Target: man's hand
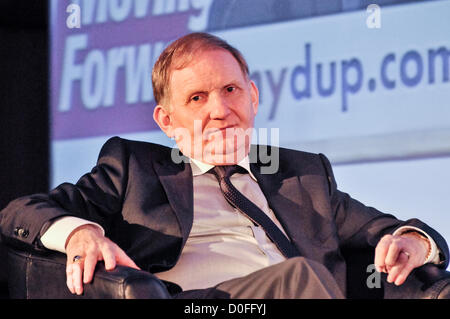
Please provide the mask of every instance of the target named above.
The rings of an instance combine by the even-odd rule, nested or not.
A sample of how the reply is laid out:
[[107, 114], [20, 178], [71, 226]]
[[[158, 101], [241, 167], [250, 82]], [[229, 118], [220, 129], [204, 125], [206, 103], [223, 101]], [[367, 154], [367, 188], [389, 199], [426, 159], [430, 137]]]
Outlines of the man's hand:
[[378, 272], [383, 272], [388, 273], [387, 281], [390, 283], [395, 283], [396, 286], [403, 284], [406, 279], [412, 270], [415, 268], [423, 265], [426, 259], [430, 247], [427, 239], [423, 238], [417, 233], [406, 233], [399, 236], [387, 235], [384, 236], [377, 245], [375, 252], [375, 266]]
[[[113, 270], [117, 264], [126, 266], [137, 269], [141, 269], [125, 253], [119, 246], [104, 236], [100, 228], [90, 224], [79, 227], [73, 231], [67, 240], [66, 248], [67, 260], [66, 272], [67, 278], [67, 285], [71, 293], [81, 295], [83, 291], [83, 284], [91, 283], [97, 261], [104, 260], [106, 270]], [[74, 261], [74, 256], [79, 256], [82, 258]]]

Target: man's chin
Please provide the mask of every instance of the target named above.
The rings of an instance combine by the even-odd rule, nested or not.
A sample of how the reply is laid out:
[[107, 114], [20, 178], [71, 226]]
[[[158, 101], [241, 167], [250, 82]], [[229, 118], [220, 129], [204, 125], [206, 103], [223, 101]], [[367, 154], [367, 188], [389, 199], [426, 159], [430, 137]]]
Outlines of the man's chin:
[[237, 164], [239, 161], [236, 155], [234, 154], [213, 154], [215, 155], [209, 154], [206, 155], [204, 154], [201, 160], [202, 162], [213, 165], [230, 165]]
[[248, 154], [245, 147], [239, 148], [241, 149], [225, 152], [204, 152], [202, 155], [202, 162], [214, 165], [231, 165], [236, 164], [242, 161]]
[[222, 144], [210, 143], [206, 143], [197, 148], [195, 145], [190, 145], [186, 146], [181, 143], [180, 142], [178, 146], [184, 155], [195, 159], [207, 164], [216, 165], [229, 165], [236, 164], [243, 160], [248, 154], [249, 150], [249, 145], [244, 144], [236, 145], [232, 145], [232, 143]]

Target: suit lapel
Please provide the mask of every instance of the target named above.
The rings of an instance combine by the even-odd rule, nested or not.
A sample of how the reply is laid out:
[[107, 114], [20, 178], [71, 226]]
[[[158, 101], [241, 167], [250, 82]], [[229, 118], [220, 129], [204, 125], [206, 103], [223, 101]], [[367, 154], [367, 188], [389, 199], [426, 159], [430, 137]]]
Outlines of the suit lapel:
[[[320, 247], [330, 234], [330, 224], [314, 209], [310, 194], [305, 190], [298, 176], [280, 170], [273, 174], [261, 174], [260, 165], [251, 163], [250, 167], [269, 204], [288, 235], [299, 250], [301, 255], [306, 256], [310, 254], [311, 244]], [[155, 170], [166, 193], [169, 202], [179, 222], [184, 244], [188, 237], [192, 227], [193, 219], [193, 180], [191, 167], [189, 163], [176, 164], [172, 161], [162, 160], [154, 163]]]
[[183, 239], [183, 246], [187, 239], [191, 230], [193, 221], [193, 178], [190, 163], [185, 163], [177, 164], [170, 160], [166, 161], [159, 161], [155, 163], [155, 170], [166, 193], [169, 202], [179, 222]]
[[320, 246], [326, 231], [324, 223], [324, 218], [313, 209], [308, 193], [303, 189], [298, 176], [289, 175], [279, 171], [273, 174], [260, 174], [260, 167], [256, 164], [252, 164], [251, 169], [258, 181], [258, 183], [266, 197], [269, 205], [279, 220], [288, 235], [298, 248], [302, 256], [309, 256], [312, 244]]

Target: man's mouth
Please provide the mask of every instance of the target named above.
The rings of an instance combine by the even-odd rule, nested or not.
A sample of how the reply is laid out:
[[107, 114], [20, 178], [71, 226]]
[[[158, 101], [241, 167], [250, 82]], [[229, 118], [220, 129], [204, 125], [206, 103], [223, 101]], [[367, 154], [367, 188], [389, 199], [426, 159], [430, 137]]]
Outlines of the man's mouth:
[[[230, 125], [226, 126], [218, 128], [208, 128], [204, 131], [203, 135], [205, 140], [208, 140], [213, 136], [220, 133], [221, 134], [223, 134], [230, 130], [234, 130], [235, 129], [234, 125]], [[221, 136], [224, 137], [226, 136]]]

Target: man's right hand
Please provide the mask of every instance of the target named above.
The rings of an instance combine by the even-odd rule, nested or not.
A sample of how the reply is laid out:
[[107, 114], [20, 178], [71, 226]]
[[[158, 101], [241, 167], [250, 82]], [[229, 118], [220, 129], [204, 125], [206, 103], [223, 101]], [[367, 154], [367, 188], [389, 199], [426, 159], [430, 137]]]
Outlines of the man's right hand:
[[[104, 236], [102, 230], [97, 226], [89, 224], [78, 227], [71, 233], [66, 242], [67, 266], [66, 265], [67, 285], [71, 293], [81, 295], [83, 291], [83, 284], [91, 283], [97, 261], [104, 261], [106, 270], [113, 270], [117, 264], [137, 269], [140, 269], [128, 255], [116, 244]], [[74, 256], [80, 256], [81, 258], [74, 261]]]

